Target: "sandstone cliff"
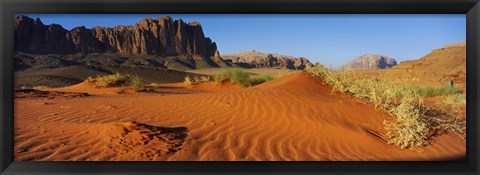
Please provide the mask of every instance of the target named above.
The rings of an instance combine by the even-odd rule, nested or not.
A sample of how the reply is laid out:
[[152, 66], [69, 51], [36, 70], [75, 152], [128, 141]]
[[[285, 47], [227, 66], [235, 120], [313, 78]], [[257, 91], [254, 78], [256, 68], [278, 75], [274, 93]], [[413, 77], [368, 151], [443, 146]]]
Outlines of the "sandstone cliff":
[[180, 19], [174, 20], [168, 16], [155, 19], [149, 18], [142, 19], [140, 22], [132, 26], [116, 26], [112, 28], [100, 27], [95, 27], [90, 29], [83, 27], [77, 27], [69, 31], [57, 24], [45, 25], [37, 18], [35, 20], [25, 16], [18, 16], [15, 21], [14, 27], [15, 39], [15, 50], [23, 52], [37, 53], [71, 54], [80, 52], [85, 53], [102, 53], [104, 52], [142, 54], [155, 54], [164, 56], [181, 55], [195, 55], [207, 57], [213, 57], [217, 49], [215, 43], [210, 39], [205, 37], [201, 25], [197, 22], [187, 24]]
[[132, 26], [98, 27], [91, 28], [77, 27], [71, 30], [67, 30], [58, 24], [44, 25], [40, 19], [33, 19], [26, 16], [18, 16], [15, 21], [14, 25], [15, 51], [33, 54], [61, 54], [65, 55], [70, 54], [87, 53], [106, 53], [140, 55], [155, 55], [161, 57], [177, 56], [179, 57], [165, 62], [175, 62], [179, 64], [186, 64], [193, 68], [200, 67], [217, 67], [219, 66], [214, 59], [219, 55], [217, 49], [216, 44], [209, 38], [205, 37], [201, 26], [199, 22], [186, 23], [181, 20], [174, 20], [170, 16], [161, 17], [156, 19], [148, 18], [143, 19], [138, 23]]
[[311, 64], [310, 61], [305, 58], [301, 57], [299, 58], [295, 58], [291, 56], [287, 56], [283, 55], [259, 52], [254, 50], [249, 50], [251, 51], [239, 52], [241, 53], [222, 55], [222, 58], [225, 60], [243, 67], [252, 68], [266, 68], [264, 67], [273, 68], [281, 68], [296, 69], [303, 70], [307, 64]]
[[394, 59], [387, 56], [375, 54], [366, 54], [355, 58], [346, 64], [341, 67], [345, 69], [358, 70], [362, 70], [379, 69], [383, 69], [390, 68], [396, 65], [397, 61]]

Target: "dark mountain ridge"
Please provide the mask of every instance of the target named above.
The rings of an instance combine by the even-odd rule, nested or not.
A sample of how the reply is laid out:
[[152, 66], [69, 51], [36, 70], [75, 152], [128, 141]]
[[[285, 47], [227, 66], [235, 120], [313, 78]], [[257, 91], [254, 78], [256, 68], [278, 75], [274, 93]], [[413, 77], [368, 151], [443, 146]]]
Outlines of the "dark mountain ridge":
[[[68, 30], [57, 24], [44, 25], [39, 18], [33, 19], [26, 16], [18, 16], [15, 21], [14, 26], [14, 44], [16, 52], [32, 54], [44, 56], [49, 54], [58, 55], [68, 55], [83, 54], [88, 56], [80, 62], [96, 62], [103, 59], [110, 58], [114, 55], [119, 55], [130, 59], [137, 63], [136, 57], [143, 55], [150, 55], [166, 67], [174, 69], [189, 69], [228, 66], [219, 56], [216, 44], [209, 38], [204, 36], [203, 30], [199, 22], [184, 23], [182, 19], [174, 20], [168, 16], [157, 18], [158, 19], [146, 18], [142, 19], [139, 23], [127, 26], [116, 26], [111, 28], [105, 27], [94, 27], [89, 29], [85, 27], [78, 27]], [[23, 59], [23, 57], [17, 57], [16, 58]]]

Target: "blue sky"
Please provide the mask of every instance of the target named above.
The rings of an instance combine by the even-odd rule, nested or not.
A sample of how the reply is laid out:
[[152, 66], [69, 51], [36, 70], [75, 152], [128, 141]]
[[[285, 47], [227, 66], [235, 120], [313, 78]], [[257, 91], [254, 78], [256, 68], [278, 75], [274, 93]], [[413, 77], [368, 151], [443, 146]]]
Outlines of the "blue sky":
[[88, 28], [99, 26], [111, 27], [117, 25], [132, 25], [147, 17], [155, 18], [168, 15], [176, 19], [180, 18], [187, 22], [197, 21], [201, 23], [206, 36], [211, 38], [216, 43], [221, 54], [235, 53], [247, 50], [251, 50], [288, 55], [298, 57], [305, 57], [312, 61], [337, 67], [356, 57], [367, 53], [374, 54], [383, 54], [394, 58], [398, 61], [417, 59], [429, 53], [432, 49], [439, 48], [445, 45], [466, 40], [466, 19], [464, 14], [394, 15], [361, 15], [355, 14], [333, 15], [318, 14], [302, 15], [257, 15], [253, 14], [249, 15], [238, 14], [234, 15], [180, 14], [135, 14], [113, 15], [98, 15], [94, 14], [84, 15], [60, 14], [26, 14], [30, 17], [35, 18], [39, 17], [44, 24], [57, 23], [67, 29], [71, 29], [77, 26], [84, 26]]

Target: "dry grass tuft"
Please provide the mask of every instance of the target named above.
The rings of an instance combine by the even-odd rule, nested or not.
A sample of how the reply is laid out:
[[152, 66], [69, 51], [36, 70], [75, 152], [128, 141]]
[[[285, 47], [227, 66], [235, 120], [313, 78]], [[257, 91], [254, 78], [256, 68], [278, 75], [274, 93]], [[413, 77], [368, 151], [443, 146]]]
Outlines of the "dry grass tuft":
[[92, 77], [88, 77], [85, 81], [88, 83], [92, 84], [93, 87], [98, 88], [107, 87], [124, 86], [128, 86], [134, 90], [139, 91], [143, 90], [144, 84], [140, 78], [138, 76], [124, 75], [118, 72], [116, 72], [116, 73], [108, 75], [102, 76], [98, 76], [94, 78]]
[[190, 77], [191, 76], [186, 76], [184, 79], [184, 84], [187, 86], [191, 86], [193, 81], [192, 80]]
[[458, 105], [466, 105], [466, 94], [462, 93], [458, 93], [460, 94], [451, 94], [446, 96], [445, 103], [449, 104]]
[[33, 89], [41, 89], [50, 88], [48, 86], [34, 86]]
[[121, 73], [117, 72], [116, 73], [108, 75], [102, 76], [98, 76], [94, 78], [90, 77], [89, 76], [86, 80], [87, 83], [91, 83], [95, 88], [108, 87], [118, 86], [127, 83], [128, 77], [127, 75], [122, 75]]
[[201, 82], [207, 82], [211, 80], [209, 76], [194, 76], [193, 79], [189, 76], [186, 76], [184, 79], [184, 84], [187, 86], [192, 86], [190, 85], [195, 84]]
[[403, 149], [408, 148], [413, 148], [421, 146], [427, 145], [429, 140], [429, 131], [430, 131], [428, 122], [425, 119], [425, 111], [422, 103], [418, 101], [418, 94], [414, 88], [405, 88], [400, 92], [402, 96], [399, 105], [391, 105], [389, 109], [391, 113], [396, 117], [394, 121], [384, 121], [385, 127], [387, 131], [388, 143], [396, 145]]

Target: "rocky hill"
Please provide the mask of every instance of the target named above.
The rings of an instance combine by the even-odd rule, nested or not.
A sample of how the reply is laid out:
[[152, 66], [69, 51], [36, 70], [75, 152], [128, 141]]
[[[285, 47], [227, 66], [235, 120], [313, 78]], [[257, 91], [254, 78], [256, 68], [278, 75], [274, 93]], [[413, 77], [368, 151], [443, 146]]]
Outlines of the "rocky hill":
[[242, 52], [233, 54], [220, 55], [222, 58], [227, 61], [242, 67], [251, 68], [283, 68], [303, 70], [307, 64], [311, 64], [311, 62], [305, 58], [302, 57], [298, 58], [272, 53], [266, 53], [260, 52], [253, 50]]
[[465, 86], [466, 76], [466, 42], [458, 42], [460, 43], [450, 44], [442, 48], [435, 49], [430, 53], [424, 56], [417, 60], [407, 61], [402, 62], [396, 66], [393, 67], [392, 70], [399, 70], [403, 72], [408, 72], [405, 76], [410, 75], [414, 79], [425, 79], [439, 82], [441, 84], [446, 84], [447, 80], [452, 80], [456, 83], [462, 86]]
[[341, 67], [345, 69], [358, 70], [364, 70], [379, 69], [383, 69], [390, 68], [396, 65], [397, 61], [394, 59], [384, 55], [372, 54], [366, 54], [355, 58], [346, 64]]
[[394, 82], [422, 87], [429, 86], [445, 86], [449, 80], [454, 81], [454, 86], [465, 89], [466, 85], [466, 42], [461, 42], [459, 43], [451, 44], [447, 45], [442, 48], [434, 49], [428, 54], [416, 60], [404, 61], [389, 69], [367, 70], [357, 71], [357, 73], [362, 73], [370, 77], [375, 77], [379, 79], [383, 79]]
[[174, 20], [170, 16], [161, 17], [156, 19], [148, 18], [143, 19], [138, 23], [132, 26], [116, 26], [112, 28], [102, 27], [87, 28], [83, 27], [77, 27], [71, 30], [67, 30], [58, 24], [44, 25], [40, 19], [33, 19], [26, 16], [18, 16], [15, 21], [14, 25], [15, 51], [20, 52], [39, 55], [52, 54], [68, 55], [75, 54], [89, 54], [92, 62], [97, 59], [95, 55], [101, 59], [107, 54], [121, 54], [125, 57], [135, 57], [139, 55], [151, 55], [163, 58], [156, 60], [165, 66], [181, 69], [204, 67], [217, 67], [227, 64], [219, 58], [219, 54], [215, 43], [209, 38], [205, 37], [201, 26], [199, 22], [186, 23], [181, 20]]

